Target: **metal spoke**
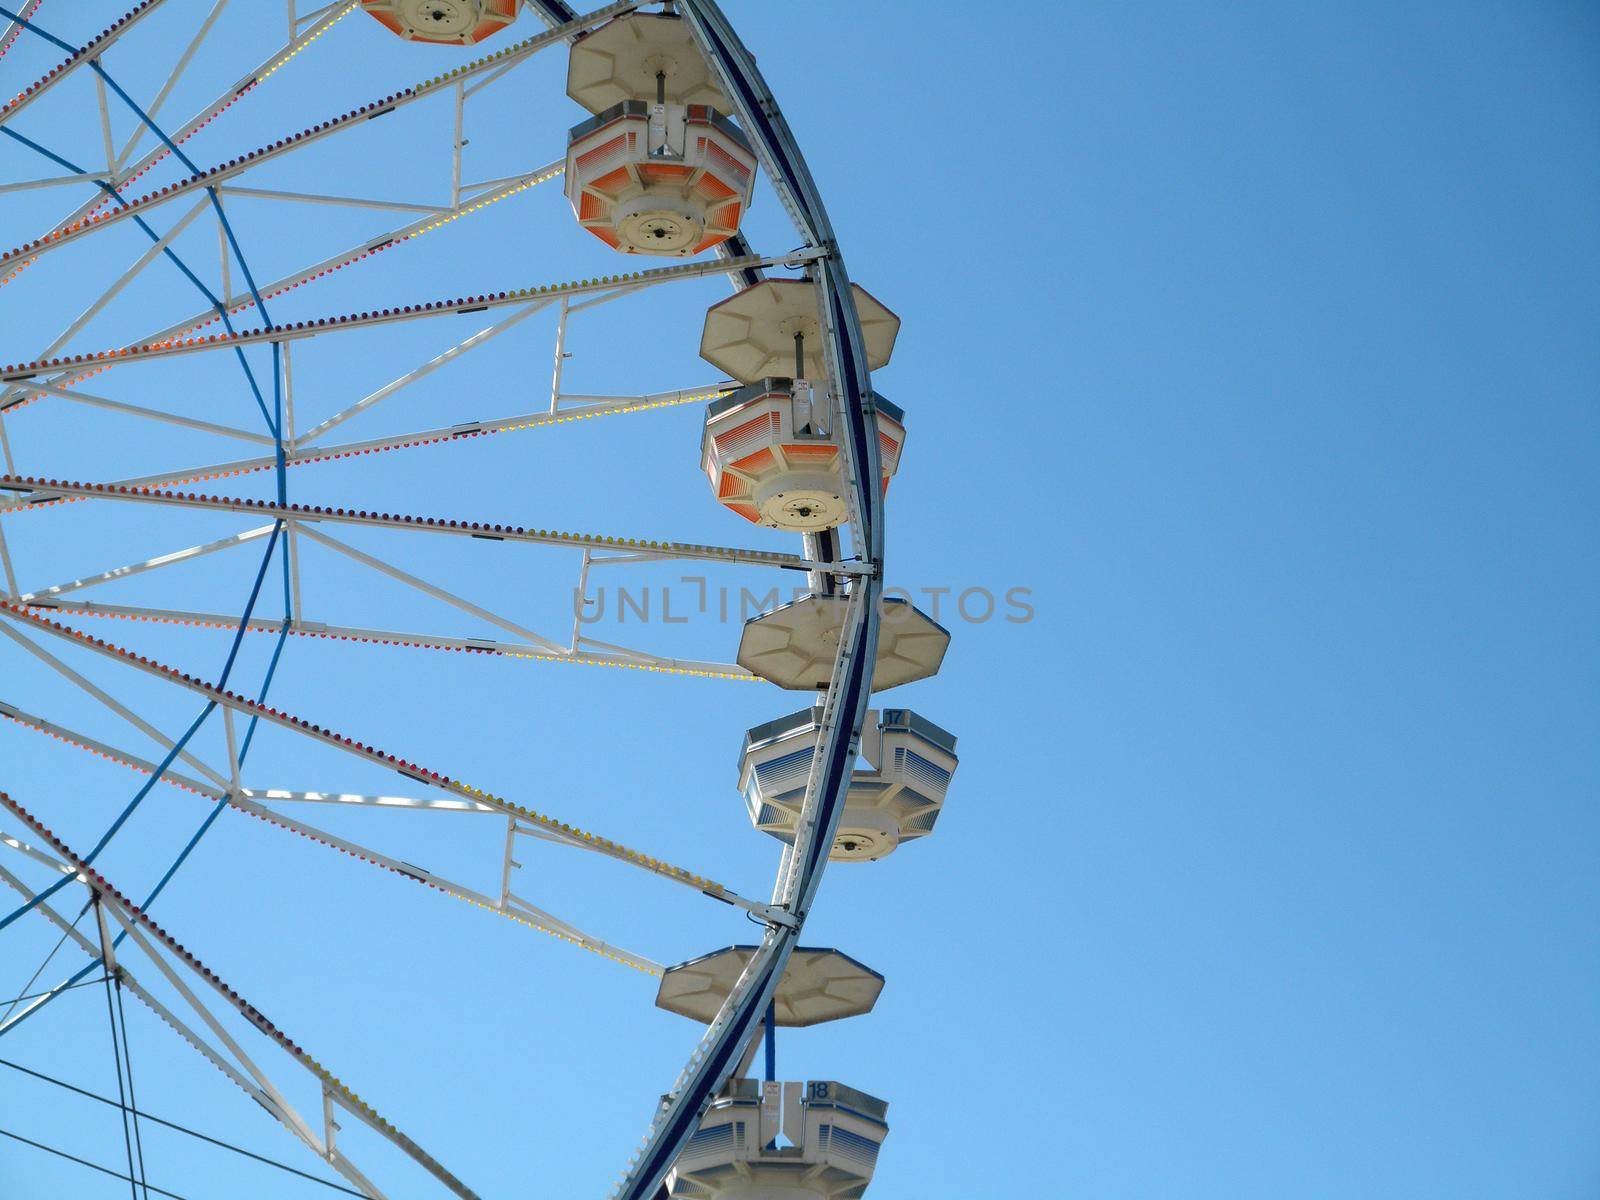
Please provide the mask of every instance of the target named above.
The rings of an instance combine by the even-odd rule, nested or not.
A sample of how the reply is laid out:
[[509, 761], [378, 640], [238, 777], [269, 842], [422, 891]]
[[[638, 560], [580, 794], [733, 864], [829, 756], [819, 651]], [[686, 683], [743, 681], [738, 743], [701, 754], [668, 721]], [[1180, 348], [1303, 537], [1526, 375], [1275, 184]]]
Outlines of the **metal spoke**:
[[71, 76], [80, 68], [96, 61], [102, 53], [162, 5], [166, 0], [142, 0], [136, 6], [112, 24], [97, 37], [88, 42], [51, 70], [24, 89], [13, 99], [0, 107], [0, 125], [5, 124], [55, 87]]
[[[0, 635], [11, 639], [63, 677], [77, 686], [105, 707], [145, 734], [165, 750], [171, 750], [175, 742], [128, 707], [30, 639], [19, 630], [0, 621]], [[179, 758], [207, 778], [225, 788], [228, 782], [226, 778], [199, 759], [191, 752], [186, 750], [179, 753]]]
[[770, 919], [778, 919], [769, 905], [749, 901], [716, 881], [516, 804], [442, 774], [207, 683], [147, 657], [138, 656], [120, 646], [82, 634], [7, 601], [0, 601], [0, 615], [33, 627], [207, 698], [216, 704], [265, 721], [462, 798], [480, 801], [547, 833], [564, 844], [601, 854]]
[[[162, 87], [146, 108], [146, 114], [154, 120], [200, 48], [227, 4], [229, 0], [216, 0], [212, 8], [179, 58]], [[142, 121], [137, 123], [134, 130], [114, 160], [114, 170], [120, 171], [149, 128]]]
[[[473, 653], [521, 660], [641, 670], [656, 673], [756, 683], [758, 677], [739, 665], [656, 655], [635, 649], [601, 654], [577, 647], [560, 647], [554, 652], [542, 652], [529, 643], [408, 631], [367, 628], [296, 618], [288, 622], [288, 633], [312, 639], [339, 640], [387, 646]], [[118, 618], [235, 631], [239, 626], [238, 615], [189, 610], [66, 600], [29, 601], [30, 606], [68, 618], [83, 616]], [[276, 634], [285, 626], [279, 618], [253, 618], [246, 626], [248, 632]]]
[[[15, 801], [0, 792], [0, 804], [26, 823], [76, 872], [122, 932], [137, 947], [221, 1046], [217, 1049], [152, 996], [124, 966], [119, 964], [119, 979], [140, 999], [309, 1148], [368, 1196], [381, 1200], [383, 1195], [329, 1140], [321, 1140], [280, 1090], [202, 1000], [189, 980], [210, 987], [226, 1006], [284, 1051], [319, 1083], [323, 1095], [369, 1126], [464, 1200], [478, 1200], [477, 1195], [411, 1139], [385, 1119], [139, 909], [133, 906], [99, 874], [87, 866]], [[96, 960], [101, 952], [46, 902], [37, 908]], [[31, 900], [36, 894], [7, 870], [0, 868], [0, 879]], [[27, 1013], [17, 1013], [0, 1031], [19, 1022]]]
[[386, 211], [416, 212], [436, 214], [448, 211], [449, 205], [410, 203], [372, 198], [351, 197], [229, 185], [216, 188], [221, 195], [348, 207], [365, 208]]
[[19, 597], [22, 602], [36, 602], [42, 599], [58, 597], [67, 593], [117, 579], [127, 578], [150, 571], [192, 560], [251, 541], [270, 534], [274, 524], [268, 524], [221, 539], [172, 552], [89, 576], [31, 591]]
[[655, 559], [718, 562], [852, 575], [863, 573], [859, 563], [820, 563], [788, 553], [537, 529], [484, 522], [469, 522], [235, 498], [182, 493], [105, 484], [73, 483], [29, 477], [0, 476], [0, 488], [25, 492], [46, 489], [54, 495], [268, 516], [305, 525], [322, 522], [387, 529], [429, 532], [494, 541], [502, 541], [609, 550], [625, 549]]
[[391, 397], [409, 385], [427, 376], [547, 307], [552, 301], [542, 300], [525, 307], [471, 335], [419, 366], [332, 415], [290, 442], [291, 448], [296, 450], [319, 439], [338, 425]]
[[[726, 384], [633, 396], [565, 395], [558, 412], [539, 411], [487, 421], [476, 421], [309, 449], [286, 449], [285, 465], [291, 467], [330, 462], [367, 454], [436, 445], [460, 439], [567, 424], [592, 418], [666, 408], [717, 398], [728, 390]], [[163, 487], [270, 470], [277, 462], [271, 455], [225, 461], [114, 481], [116, 486]], [[40, 487], [26, 499], [0, 503], [0, 514], [50, 506], [63, 498], [48, 487]], [[288, 369], [285, 373], [286, 417], [292, 408]], [[292, 434], [293, 421], [286, 421], [286, 438]]]
[[[262, 821], [398, 875], [649, 974], [661, 975], [661, 965], [646, 957], [599, 939], [521, 898], [504, 894], [497, 899], [414, 864], [282, 814], [262, 802], [295, 801], [390, 808], [492, 813], [499, 810], [477, 802], [438, 799], [425, 801], [404, 798], [253, 789], [241, 787], [236, 776], [228, 788], [212, 786], [170, 770], [163, 776], [167, 783], [216, 803], [224, 803]], [[150, 776], [157, 768], [156, 763], [0, 701], [0, 716]], [[10, 846], [60, 870], [71, 871], [59, 861], [26, 844], [0, 836]]]
[[756, 256], [742, 260], [697, 262], [587, 280], [566, 282], [479, 295], [287, 323], [281, 326], [137, 345], [48, 360], [9, 365], [0, 370], [0, 381], [16, 382], [57, 370], [77, 370], [255, 344], [303, 340], [330, 333], [403, 323], [443, 315], [478, 312], [493, 308], [577, 295], [592, 295], [622, 286], [643, 287], [724, 273], [730, 268], [804, 265], [819, 259], [820, 251], [803, 250], [775, 256]]
[[[358, 107], [338, 117], [269, 142], [245, 154], [109, 210], [92, 220], [80, 219], [58, 229], [41, 242], [20, 246], [0, 255], [0, 267], [21, 258], [33, 259], [83, 236], [148, 211], [168, 201], [203, 188], [214, 187], [254, 167], [358, 125], [374, 117], [385, 115], [433, 94], [455, 86], [459, 81], [524, 60], [537, 52], [635, 7], [639, 0], [619, 0], [564, 25], [516, 43], [489, 56]], [[12, 114], [12, 108], [0, 108], [0, 124]]]
[[241, 793], [245, 798], [274, 802], [299, 802], [351, 806], [459, 812], [500, 815], [499, 810], [479, 802], [454, 799], [400, 797], [396, 796], [272, 789], [255, 789], [246, 787]]
[[[437, 217], [429, 216], [377, 235], [260, 287], [261, 295], [268, 300], [321, 276], [419, 236], [561, 174], [565, 163], [557, 162], [522, 175], [484, 185], [456, 207]], [[128, 345], [141, 345], [165, 341], [210, 325], [220, 319], [215, 309], [206, 308], [162, 329], [152, 331]], [[254, 298], [247, 290], [240, 294], [224, 292], [224, 307], [232, 314], [254, 307]], [[93, 368], [88, 371], [66, 369], [52, 378], [51, 383], [69, 383], [95, 373]], [[20, 391], [14, 384], [0, 391], [0, 411], [17, 404]], [[196, 213], [210, 204], [203, 198], [195, 207]], [[54, 352], [55, 346], [43, 351], [43, 356]]]
[[10, 193], [73, 184], [101, 181], [111, 178], [109, 172], [83, 172], [18, 182], [0, 184], [0, 194]]
[[[336, 21], [357, 7], [358, 0], [348, 0], [337, 13], [331, 14], [286, 43], [210, 102], [187, 122], [168, 134], [173, 143], [180, 144], [292, 58], [309, 43], [319, 37]], [[118, 187], [143, 175], [169, 153], [165, 146], [158, 146], [132, 165], [122, 170], [113, 182]], [[83, 204], [55, 226], [47, 238], [93, 213], [107, 202], [103, 193]], [[124, 148], [124, 155], [128, 154], [145, 128], [141, 122], [133, 136], [133, 142]]]
[[557, 643], [437, 585], [428, 582], [315, 529], [302, 527], [305, 536], [349, 559], [398, 581], [422, 593], [472, 615], [526, 640], [530, 644], [549, 653], [562, 653], [562, 648]]
[[23, 385], [25, 390], [33, 394], [54, 396], [85, 405], [227, 437], [259, 444], [274, 445], [274, 438], [231, 426], [199, 419], [47, 384], [30, 384]]

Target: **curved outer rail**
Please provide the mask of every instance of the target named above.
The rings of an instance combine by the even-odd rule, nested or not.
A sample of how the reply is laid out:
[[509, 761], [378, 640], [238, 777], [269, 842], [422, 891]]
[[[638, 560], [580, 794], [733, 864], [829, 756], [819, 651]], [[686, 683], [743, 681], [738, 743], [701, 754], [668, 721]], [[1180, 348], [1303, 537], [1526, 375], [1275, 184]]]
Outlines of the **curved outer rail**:
[[[668, 1170], [697, 1126], [713, 1092], [732, 1074], [778, 984], [819, 886], [838, 821], [870, 695], [871, 666], [876, 655], [882, 582], [883, 519], [881, 490], [862, 484], [878, 478], [879, 463], [870, 380], [850, 284], [822, 200], [799, 148], [771, 92], [715, 0], [682, 0], [681, 8], [716, 71], [779, 196], [810, 246], [824, 252], [815, 265], [825, 308], [829, 365], [842, 420], [852, 496], [852, 541], [868, 572], [852, 581], [848, 626], [824, 702], [823, 725], [811, 766], [800, 828], [792, 851], [780, 869], [777, 896], [789, 923], [773, 923], [674, 1088], [662, 1102], [644, 1146], [613, 1195], [619, 1200], [649, 1200], [658, 1194]], [[554, 17], [554, 5], [547, 0], [539, 6]]]

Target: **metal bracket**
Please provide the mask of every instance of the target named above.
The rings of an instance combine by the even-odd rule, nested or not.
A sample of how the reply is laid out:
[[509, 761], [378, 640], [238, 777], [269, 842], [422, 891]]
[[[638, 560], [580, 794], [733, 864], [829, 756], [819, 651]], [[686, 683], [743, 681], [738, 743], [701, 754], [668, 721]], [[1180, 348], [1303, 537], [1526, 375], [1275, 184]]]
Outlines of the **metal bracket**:
[[752, 906], [749, 911], [761, 921], [771, 926], [789, 929], [798, 929], [802, 919], [780, 905], [769, 904]]

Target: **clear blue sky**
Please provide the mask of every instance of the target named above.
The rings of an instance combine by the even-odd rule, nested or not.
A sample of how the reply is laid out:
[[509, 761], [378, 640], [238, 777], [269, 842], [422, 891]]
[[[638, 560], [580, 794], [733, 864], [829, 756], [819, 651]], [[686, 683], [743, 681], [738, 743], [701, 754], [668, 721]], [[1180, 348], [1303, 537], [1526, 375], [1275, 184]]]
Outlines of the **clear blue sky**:
[[[888, 695], [958, 734], [962, 761], [937, 835], [878, 864], [831, 871], [806, 941], [839, 946], [889, 978], [873, 1015], [782, 1040], [783, 1075], [843, 1080], [889, 1100], [891, 1128], [874, 1200], [1012, 1197], [1588, 1197], [1600, 1191], [1595, 465], [1600, 384], [1600, 12], [1583, 4], [760, 5], [729, 0], [820, 181], [852, 273], [905, 322], [879, 389], [908, 410], [909, 445], [889, 502], [890, 583], [909, 588], [1030, 588], [1033, 621], [962, 622], [940, 677]], [[206, 961], [486, 1196], [599, 1194], [627, 1158], [697, 1029], [650, 1006], [654, 982], [230, 813], [155, 910]], [[760, 893], [775, 846], [745, 826], [732, 773], [742, 729], [800, 705], [766, 688], [292, 641], [273, 696], [287, 708]], [[713, 508], [696, 473], [698, 412], [677, 410], [297, 471], [295, 498], [372, 508], [783, 548]], [[278, 319], [597, 274], [622, 264], [574, 229], [552, 184], [282, 300]], [[399, 45], [358, 14], [195, 141], [208, 163], [468, 56]], [[620, 870], [529, 846], [523, 893], [669, 963], [754, 935], [734, 914]], [[715, 376], [694, 358], [701, 311], [727, 291], [717, 279], [574, 326], [571, 386], [594, 393], [700, 385]], [[28, 587], [227, 534], [239, 519], [79, 505], [17, 517], [5, 527]], [[348, 429], [352, 438], [539, 409], [547, 395], [550, 322], [538, 317]], [[447, 104], [262, 172], [262, 185], [438, 197], [448, 183]], [[153, 438], [144, 424], [39, 404], [6, 422], [24, 469], [98, 479], [205, 459], [217, 442]], [[350, 540], [560, 632], [571, 554], [352, 534]], [[316, 1163], [142, 1010], [128, 1017], [144, 1103], [307, 1168]], [[7, 723], [0, 731], [2, 784], [82, 848], [138, 784]], [[562, 97], [558, 53], [485, 95], [467, 170], [488, 177], [558, 158], [577, 109]], [[476, 328], [453, 324], [316, 342], [296, 364], [306, 418], [323, 416]], [[470, 818], [299, 810], [295, 814], [492, 889], [503, 826]], [[75, 312], [74, 273], [120, 269], [142, 246], [127, 228], [0, 291], [0, 361], [19, 359]], [[386, 226], [389, 216], [238, 201], [241, 241], [262, 277]], [[0, 1044], [0, 1054], [108, 1090], [103, 999], [86, 988]], [[104, 1114], [11, 1076], [0, 1082], [0, 1124], [116, 1164], [122, 1136]], [[464, 626], [323, 557], [308, 565], [308, 616], [454, 632]], [[319, 1195], [316, 1189], [152, 1133], [150, 1179], [190, 1197]], [[128, 368], [124, 397], [250, 424], [236, 366], [211, 355], [161, 373]], [[161, 790], [106, 861], [112, 878], [141, 893], [206, 810], [198, 799]], [[264, 734], [248, 772], [260, 786], [397, 791], [405, 781]], [[239, 609], [257, 560], [250, 550], [189, 574], [190, 594], [154, 575], [105, 600]], [[137, 745], [5, 645], [0, 645], [0, 697]], [[176, 121], [278, 34], [279, 6], [241, 6], [219, 29], [219, 67], [171, 104]], [[4, 1144], [0, 1193], [116, 1196], [119, 1185]], [[89, 629], [211, 676], [227, 646], [223, 636], [113, 623]], [[38, 140], [95, 155], [92, 88], [17, 122]], [[617, 638], [727, 659], [737, 631], [706, 621], [614, 630]], [[176, 0], [113, 70], [143, 83], [204, 5]], [[196, 709], [115, 669], [84, 666], [176, 731]], [[52, 939], [20, 925], [0, 933], [3, 983], [19, 985]], [[126, 298], [174, 317], [196, 306], [169, 271]], [[47, 0], [39, 20], [79, 38], [117, 15]], [[59, 209], [30, 193], [0, 212], [7, 247]], [[56, 59], [21, 42], [0, 64], [6, 95]], [[759, 247], [793, 245], [770, 192], [750, 214]], [[146, 321], [124, 306], [74, 344], [91, 350]], [[54, 172], [11, 145], [0, 147], [5, 180]], [[215, 272], [215, 232], [202, 221], [178, 243]], [[685, 573], [669, 565], [626, 578], [660, 587]], [[395, 1174], [394, 1196], [432, 1195], [416, 1175]], [[206, 486], [264, 496], [249, 478]]]

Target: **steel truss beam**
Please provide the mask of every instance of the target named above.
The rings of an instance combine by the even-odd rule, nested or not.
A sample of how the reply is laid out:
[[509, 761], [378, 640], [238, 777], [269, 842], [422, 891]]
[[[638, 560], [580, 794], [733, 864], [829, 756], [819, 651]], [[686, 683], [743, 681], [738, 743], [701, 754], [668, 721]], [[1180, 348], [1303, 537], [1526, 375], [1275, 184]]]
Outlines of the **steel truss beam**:
[[64, 185], [105, 180], [111, 177], [109, 172], [98, 172], [91, 171], [10, 183], [0, 184], [0, 194], [4, 194]]

